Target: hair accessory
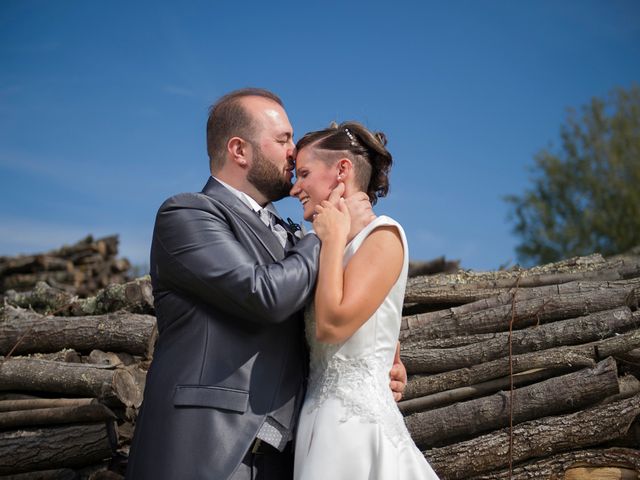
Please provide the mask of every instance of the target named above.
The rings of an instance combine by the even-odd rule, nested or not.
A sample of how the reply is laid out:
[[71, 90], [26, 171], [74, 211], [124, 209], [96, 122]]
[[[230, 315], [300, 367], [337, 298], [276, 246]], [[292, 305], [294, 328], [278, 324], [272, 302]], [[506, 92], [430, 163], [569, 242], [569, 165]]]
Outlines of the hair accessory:
[[351, 142], [351, 146], [357, 147], [357, 143], [354, 135], [350, 132], [348, 128], [345, 127], [344, 130], [345, 134], [347, 135]]

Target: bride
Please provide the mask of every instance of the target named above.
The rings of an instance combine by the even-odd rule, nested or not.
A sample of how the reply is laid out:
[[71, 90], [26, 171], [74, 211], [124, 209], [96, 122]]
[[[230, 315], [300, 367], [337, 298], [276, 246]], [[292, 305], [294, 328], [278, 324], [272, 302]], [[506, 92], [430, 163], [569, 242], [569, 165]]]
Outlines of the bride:
[[410, 437], [388, 385], [388, 373], [393, 363], [398, 339], [408, 267], [408, 246], [402, 227], [388, 216], [378, 216], [360, 232], [350, 232], [350, 216], [342, 198], [336, 207], [326, 200], [338, 183], [343, 183], [345, 197], [363, 190], [373, 204], [388, 192], [388, 176], [392, 161], [384, 134], [371, 132], [357, 122], [346, 122], [304, 136], [297, 144], [296, 181], [290, 193], [303, 204], [305, 220], [312, 220], [315, 232], [321, 240], [320, 266], [314, 303], [307, 308], [305, 316], [307, 341], [310, 347], [310, 377], [296, 433], [294, 478], [299, 480], [332, 479], [358, 480], [363, 479], [434, 479], [438, 478]]

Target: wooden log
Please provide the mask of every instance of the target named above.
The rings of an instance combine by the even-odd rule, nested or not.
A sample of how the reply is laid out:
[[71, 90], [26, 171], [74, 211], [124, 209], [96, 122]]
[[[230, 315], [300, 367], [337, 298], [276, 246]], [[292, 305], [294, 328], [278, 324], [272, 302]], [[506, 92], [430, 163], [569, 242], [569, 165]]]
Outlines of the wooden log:
[[64, 349], [58, 352], [48, 353], [35, 353], [28, 355], [31, 357], [40, 359], [57, 361], [73, 363], [82, 363], [82, 359], [79, 353], [72, 349]]
[[[510, 289], [493, 296], [458, 306], [424, 313], [420, 315], [420, 322], [428, 325], [431, 321], [448, 319], [452, 321], [467, 314], [506, 305], [511, 305], [515, 298], [517, 302], [539, 298], [547, 298], [552, 296], [581, 293], [586, 294], [608, 288], [640, 287], [640, 279], [613, 281], [604, 281], [600, 278], [596, 281], [576, 281], [563, 284], [529, 288]], [[408, 330], [410, 320], [414, 324], [413, 316], [408, 315], [403, 321], [403, 330], [401, 334], [401, 340], [416, 334], [419, 335], [419, 325]]]
[[410, 329], [420, 327], [420, 335], [426, 338], [442, 338], [481, 333], [491, 333], [508, 330], [513, 318], [513, 329], [519, 329], [551, 321], [576, 317], [605, 310], [609, 310], [622, 306], [637, 307], [640, 288], [632, 283], [628, 285], [604, 288], [588, 293], [572, 293], [525, 300], [521, 302], [517, 301], [512, 305], [505, 305], [463, 315], [455, 319], [430, 320], [426, 324], [421, 314], [406, 318]]
[[79, 299], [70, 304], [64, 314], [76, 316], [81, 315], [97, 315], [114, 312], [121, 310], [125, 310], [132, 313], [153, 314], [154, 312], [152, 289], [150, 278], [148, 275], [123, 284], [119, 284], [113, 283], [108, 285], [103, 289], [97, 292], [95, 296], [84, 299]]
[[79, 475], [74, 469], [62, 468], [64, 469], [43, 470], [23, 473], [10, 475], [4, 475], [0, 476], [0, 480], [79, 480]]
[[0, 354], [6, 354], [11, 351], [15, 354], [38, 352], [55, 352], [64, 348], [72, 348], [79, 351], [88, 351], [95, 349], [121, 351], [150, 357], [154, 346], [157, 333], [155, 316], [132, 314], [125, 312], [103, 315], [76, 317], [46, 317], [31, 311], [8, 306], [4, 309], [3, 320], [0, 324]]
[[5, 292], [5, 299], [6, 303], [15, 307], [27, 308], [46, 313], [54, 312], [63, 308], [63, 307], [72, 303], [76, 297], [67, 291], [49, 286], [46, 282], [39, 281], [32, 290], [24, 292], [18, 292], [11, 290]]
[[[398, 406], [403, 415], [407, 415], [482, 396], [495, 393], [501, 390], [505, 390], [509, 389], [512, 381], [511, 376], [507, 376], [485, 382], [420, 397], [410, 399], [399, 402]], [[549, 369], [536, 369], [525, 372], [519, 373], [513, 375], [513, 386], [519, 387], [544, 380], [556, 376], [571, 372], [577, 368], [565, 367], [566, 368]]]
[[511, 337], [507, 331], [497, 335], [492, 339], [477, 343], [454, 348], [438, 349], [428, 349], [416, 348], [414, 342], [405, 342], [401, 344], [401, 357], [408, 373], [434, 373], [448, 371], [494, 360], [509, 355], [510, 345], [513, 355], [548, 349], [559, 346], [581, 344], [612, 336], [617, 333], [621, 333], [636, 326], [636, 322], [629, 307], [622, 307], [612, 310], [604, 311], [581, 317], [551, 323], [512, 332]]
[[18, 290], [22, 290], [31, 288], [40, 281], [44, 281], [51, 284], [66, 284], [76, 286], [80, 284], [84, 278], [81, 272], [74, 270], [72, 272], [64, 271], [43, 272], [23, 274], [13, 274], [4, 276], [0, 284], [0, 288], [4, 291], [11, 289]]
[[640, 394], [640, 381], [633, 375], [628, 374], [622, 376], [618, 378], [619, 386], [619, 393], [606, 398], [600, 403], [602, 404], [611, 403]]
[[49, 271], [58, 270], [71, 272], [73, 269], [73, 265], [69, 260], [46, 254], [35, 254], [37, 255], [20, 256], [11, 258], [3, 263], [1, 268], [0, 275], [5, 276], [18, 273], [33, 273], [43, 271]]
[[496, 295], [513, 288], [532, 288], [549, 285], [556, 285], [581, 280], [615, 280], [640, 276], [640, 257], [631, 257], [606, 261], [601, 257], [591, 256], [578, 258], [563, 262], [539, 266], [528, 270], [516, 269], [517, 270], [484, 272], [460, 271], [454, 274], [411, 278], [407, 283], [405, 302], [410, 303], [435, 304], [463, 304]]
[[[466, 368], [459, 369], [448, 372], [432, 375], [416, 375], [410, 377], [403, 396], [405, 400], [478, 384], [508, 375], [511, 370], [509, 358], [500, 359]], [[581, 367], [591, 367], [596, 364], [592, 357], [593, 349], [587, 353], [571, 351], [566, 347], [559, 347], [554, 349], [513, 356], [512, 361], [513, 373], [517, 374], [534, 369], [559, 369]], [[638, 342], [640, 342], [640, 334], [638, 334]]]
[[[630, 332], [596, 342], [592, 342], [584, 345], [558, 347], [551, 349], [519, 355], [514, 355], [510, 364], [509, 358], [504, 358], [466, 368], [451, 371], [433, 375], [415, 375], [410, 377], [403, 396], [406, 400], [443, 391], [483, 382], [503, 376], [508, 375], [512, 368], [513, 374], [537, 368], [552, 368], [572, 366], [591, 366], [594, 360], [599, 360], [612, 356], [617, 356], [634, 349], [640, 347], [640, 330], [635, 330]], [[634, 317], [638, 318], [638, 312], [634, 312]]]
[[[551, 416], [530, 421], [513, 426], [513, 444], [512, 457], [515, 464], [533, 459], [600, 444], [623, 436], [633, 421], [640, 413], [640, 396], [635, 396], [628, 399], [606, 405], [594, 407], [566, 415]], [[474, 475], [488, 474], [487, 479], [499, 478], [488, 473], [508, 467], [509, 461], [510, 431], [506, 428], [501, 430], [476, 437], [472, 439], [447, 446], [424, 451], [424, 454], [434, 469], [441, 477], [451, 480], [465, 479]], [[524, 477], [525, 478], [549, 478], [543, 477]]]
[[[558, 454], [545, 458], [524, 463], [513, 468], [511, 477], [507, 469], [476, 476], [468, 477], [467, 480], [515, 480], [566, 479], [565, 473], [576, 465], [590, 469], [611, 467], [620, 469], [619, 472], [611, 472], [617, 475], [609, 478], [621, 480], [628, 478], [638, 479], [640, 468], [640, 450], [628, 448], [608, 448], [606, 449], [595, 449], [577, 450]], [[587, 477], [582, 478], [593, 480], [603, 477]], [[635, 476], [623, 476], [630, 474], [627, 472], [635, 472]]]
[[16, 391], [49, 392], [68, 395], [88, 396], [98, 398], [109, 404], [117, 403], [138, 408], [142, 400], [142, 395], [134, 377], [129, 371], [122, 369], [106, 369], [94, 365], [67, 363], [27, 358], [9, 358], [0, 363], [0, 391]]
[[69, 424], [78, 423], [93, 423], [111, 419], [114, 420], [117, 418], [114, 413], [105, 406], [99, 403], [93, 403], [88, 405], [70, 406], [62, 406], [24, 410], [0, 412], [0, 430], [12, 429], [36, 426]]
[[511, 394], [504, 392], [423, 412], [413, 414], [405, 417], [405, 422], [417, 446], [440, 446], [508, 425], [511, 412], [514, 424], [544, 416], [553, 415], [575, 410], [594, 403], [618, 392], [618, 384], [616, 362], [610, 358], [589, 369], [585, 369], [553, 378], [517, 389], [513, 395], [513, 409], [510, 413]]
[[10, 474], [40, 470], [68, 467], [74, 468], [92, 464], [108, 458], [112, 455], [117, 441], [113, 422], [100, 422], [90, 424], [57, 426], [42, 428], [33, 428], [0, 432], [0, 474]]
[[0, 400], [0, 412], [5, 412], [27, 410], [52, 408], [61, 407], [70, 407], [91, 405], [97, 403], [97, 399], [91, 398], [38, 398], [36, 399], [24, 399]]
[[638, 480], [638, 471], [624, 468], [614, 467], [574, 467], [566, 470], [564, 480]]

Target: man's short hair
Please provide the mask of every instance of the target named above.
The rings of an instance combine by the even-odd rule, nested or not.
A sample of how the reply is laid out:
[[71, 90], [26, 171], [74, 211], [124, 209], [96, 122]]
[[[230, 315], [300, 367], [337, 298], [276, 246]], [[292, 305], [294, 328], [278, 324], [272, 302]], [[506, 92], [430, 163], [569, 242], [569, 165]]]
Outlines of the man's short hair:
[[283, 103], [279, 97], [266, 89], [254, 88], [243, 88], [226, 94], [210, 107], [206, 130], [208, 155], [210, 160], [210, 167], [212, 172], [219, 170], [225, 164], [226, 154], [226, 146], [229, 139], [236, 136], [252, 142], [257, 134], [258, 127], [252, 117], [242, 104], [241, 99], [250, 96], [256, 96], [269, 99], [284, 107]]

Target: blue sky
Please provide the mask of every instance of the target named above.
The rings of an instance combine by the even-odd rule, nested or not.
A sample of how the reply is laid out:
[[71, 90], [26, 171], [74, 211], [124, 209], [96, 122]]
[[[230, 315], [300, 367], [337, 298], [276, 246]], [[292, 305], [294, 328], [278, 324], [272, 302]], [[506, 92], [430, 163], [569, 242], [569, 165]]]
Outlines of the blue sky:
[[[633, 0], [391, 2], [371, 1], [284, 2], [1, 0], [0, 11], [0, 255], [38, 252], [76, 241], [86, 235], [120, 234], [120, 253], [138, 264], [146, 264], [155, 211], [166, 197], [182, 191], [200, 191], [209, 173], [204, 131], [208, 106], [225, 92], [248, 85], [271, 89], [283, 98], [298, 139], [306, 131], [323, 128], [331, 121], [357, 120], [386, 133], [394, 160], [390, 196], [377, 204], [375, 211], [393, 216], [405, 226], [413, 260], [444, 256], [462, 261], [462, 267], [485, 271], [516, 261], [514, 249], [519, 240], [512, 235], [504, 195], [521, 193], [528, 185], [528, 167], [539, 149], [558, 144], [558, 133], [568, 107], [578, 107], [618, 86], [627, 87], [640, 80], [640, 2]], [[298, 202], [286, 199], [278, 205], [284, 216], [301, 219]]]

